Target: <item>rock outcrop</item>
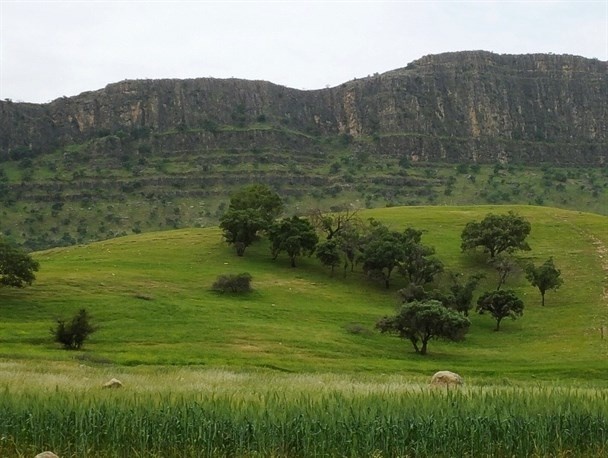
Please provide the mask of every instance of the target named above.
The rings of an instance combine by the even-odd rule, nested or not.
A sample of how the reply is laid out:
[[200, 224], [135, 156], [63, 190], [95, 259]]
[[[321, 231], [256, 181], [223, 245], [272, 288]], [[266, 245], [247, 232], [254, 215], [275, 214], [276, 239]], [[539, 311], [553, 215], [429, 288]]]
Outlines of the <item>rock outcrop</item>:
[[463, 378], [458, 374], [450, 371], [439, 371], [434, 374], [431, 379], [430, 385], [432, 386], [445, 387], [461, 386], [464, 382]]
[[112, 378], [112, 379], [106, 382], [102, 385], [102, 388], [122, 388], [123, 386], [122, 382], [119, 380], [115, 378]]
[[[342, 138], [371, 154], [409, 157], [418, 161], [551, 163], [596, 165], [608, 163], [608, 62], [567, 55], [501, 55], [480, 51], [428, 55], [401, 69], [348, 82], [336, 87], [311, 91], [299, 91], [267, 82], [232, 79], [148, 80], [121, 81], [100, 90], [58, 99], [47, 104], [0, 102], [0, 158], [49, 152], [58, 147], [102, 138], [88, 154], [125, 154], [124, 136], [149, 131], [157, 134], [149, 148], [170, 153], [191, 148], [206, 149], [250, 147], [302, 151], [317, 149], [312, 139], [323, 136]], [[254, 130], [242, 128], [258, 123], [268, 128]]]

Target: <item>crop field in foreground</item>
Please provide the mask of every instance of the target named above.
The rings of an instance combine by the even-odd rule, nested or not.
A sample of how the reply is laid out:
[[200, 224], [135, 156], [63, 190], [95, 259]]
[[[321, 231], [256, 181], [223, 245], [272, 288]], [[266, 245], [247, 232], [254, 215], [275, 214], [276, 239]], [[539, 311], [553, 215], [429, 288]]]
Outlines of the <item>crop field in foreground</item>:
[[[122, 376], [124, 388], [116, 390], [102, 390], [97, 382], [114, 373], [110, 368], [97, 368], [65, 363], [34, 367], [24, 363], [2, 363], [4, 392], [0, 400], [0, 455], [4, 457], [32, 456], [44, 449], [54, 450], [63, 457], [189, 457], [246, 456], [301, 457], [326, 456], [370, 457], [539, 456], [604, 456], [608, 451], [608, 391], [589, 387], [523, 383], [506, 386], [478, 384], [456, 389], [429, 388], [425, 380], [400, 375], [284, 374], [268, 371], [238, 372], [214, 369], [172, 368], [126, 368]], [[7, 379], [21, 383], [7, 384]]]
[[[487, 275], [477, 293], [496, 287], [495, 273], [480, 254], [460, 253], [460, 233], [467, 222], [481, 219], [488, 213], [516, 212], [532, 222], [531, 251], [516, 254], [518, 261], [540, 263], [552, 255], [565, 281], [560, 291], [547, 293], [547, 306], [540, 307], [540, 296], [517, 270], [506, 284], [525, 300], [524, 316], [516, 321], [505, 321], [497, 333], [489, 317], [473, 315], [471, 330], [462, 343], [431, 342], [425, 358], [414, 353], [409, 343], [374, 331], [376, 319], [394, 312], [403, 280], [396, 276], [389, 290], [364, 278], [360, 271], [332, 277], [314, 258], [301, 258], [293, 270], [284, 256], [272, 262], [265, 241], [249, 248], [242, 259], [223, 243], [218, 229], [190, 229], [135, 235], [87, 245], [49, 250], [33, 254], [42, 266], [35, 284], [22, 290], [0, 289], [3, 311], [0, 327], [0, 456], [32, 456], [43, 449], [54, 449], [61, 457], [164, 456], [600, 456], [608, 453], [607, 424], [608, 338], [607, 271], [608, 217], [541, 207], [398, 207], [361, 212], [361, 218], [373, 217], [398, 230], [410, 226], [424, 231], [422, 243], [433, 246], [448, 270], [467, 274], [479, 272]], [[100, 327], [80, 351], [65, 351], [53, 342], [49, 330], [57, 317], [68, 317], [84, 306]], [[209, 290], [218, 274], [246, 272], [252, 274], [254, 292], [246, 296], [220, 295]], [[445, 368], [465, 376], [465, 389], [447, 392], [427, 389], [429, 375]], [[126, 383], [122, 390], [100, 390], [101, 384], [113, 376]], [[444, 287], [448, 278], [441, 277], [433, 286]]]

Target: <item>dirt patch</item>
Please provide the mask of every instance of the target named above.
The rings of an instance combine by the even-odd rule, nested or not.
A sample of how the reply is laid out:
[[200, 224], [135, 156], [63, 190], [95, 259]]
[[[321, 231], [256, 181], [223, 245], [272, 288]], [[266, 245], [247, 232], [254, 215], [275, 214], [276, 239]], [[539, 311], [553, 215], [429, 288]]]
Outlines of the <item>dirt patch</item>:
[[594, 246], [600, 260], [601, 265], [604, 272], [604, 283], [602, 296], [604, 301], [608, 303], [608, 247], [603, 244], [601, 240], [590, 234], [590, 238]]

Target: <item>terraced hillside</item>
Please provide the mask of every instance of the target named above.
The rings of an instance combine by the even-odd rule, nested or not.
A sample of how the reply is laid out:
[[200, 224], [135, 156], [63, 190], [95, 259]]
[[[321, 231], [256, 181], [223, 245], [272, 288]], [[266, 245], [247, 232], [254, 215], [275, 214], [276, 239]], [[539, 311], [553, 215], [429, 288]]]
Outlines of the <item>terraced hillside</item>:
[[606, 62], [572, 56], [536, 55], [510, 56], [478, 51], [424, 57], [400, 69], [317, 91], [301, 91], [258, 81], [202, 79], [189, 80], [123, 81], [101, 89], [39, 105], [0, 100], [0, 232], [31, 249], [85, 243], [131, 233], [217, 224], [231, 193], [241, 185], [254, 182], [268, 183], [287, 200], [289, 213], [304, 213], [315, 206], [326, 209], [346, 205], [362, 209], [397, 205], [510, 204], [547, 205], [606, 214], [608, 208], [607, 79]]

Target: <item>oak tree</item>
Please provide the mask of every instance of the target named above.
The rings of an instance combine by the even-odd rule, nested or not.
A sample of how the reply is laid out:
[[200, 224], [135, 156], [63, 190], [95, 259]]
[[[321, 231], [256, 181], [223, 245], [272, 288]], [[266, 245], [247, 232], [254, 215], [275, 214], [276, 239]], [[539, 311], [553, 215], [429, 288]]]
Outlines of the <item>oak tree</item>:
[[6, 241], [0, 239], [0, 285], [22, 288], [27, 285], [31, 285], [35, 278], [34, 272], [39, 271], [39, 263], [35, 260], [26, 252], [10, 244]]
[[427, 351], [428, 342], [433, 339], [442, 339], [454, 341], [462, 340], [470, 327], [470, 320], [461, 314], [445, 307], [438, 301], [431, 300], [424, 302], [412, 302], [405, 304], [395, 316], [385, 317], [378, 321], [375, 327], [383, 333], [391, 333], [399, 335], [402, 339], [409, 340], [418, 354], [425, 355]]
[[505, 318], [509, 317], [514, 320], [523, 315], [524, 304], [522, 300], [518, 298], [514, 292], [509, 290], [497, 290], [484, 293], [478, 300], [476, 309], [479, 314], [489, 313], [497, 322], [495, 330], [499, 332], [500, 326], [500, 322]]
[[536, 268], [533, 264], [529, 264], [526, 268], [526, 277], [532, 286], [536, 287], [539, 289], [541, 296], [541, 305], [545, 306], [545, 293], [549, 290], [556, 290], [563, 284], [563, 280], [561, 277], [561, 271], [555, 267], [552, 256], [540, 266]]
[[529, 222], [522, 217], [511, 212], [505, 215], [499, 215], [489, 214], [480, 222], [471, 222], [467, 223], [461, 235], [461, 247], [462, 251], [474, 249], [481, 246], [485, 252], [489, 253], [492, 258], [503, 252], [511, 252], [515, 250], [530, 250], [529, 246], [525, 240], [531, 230], [531, 226]]

